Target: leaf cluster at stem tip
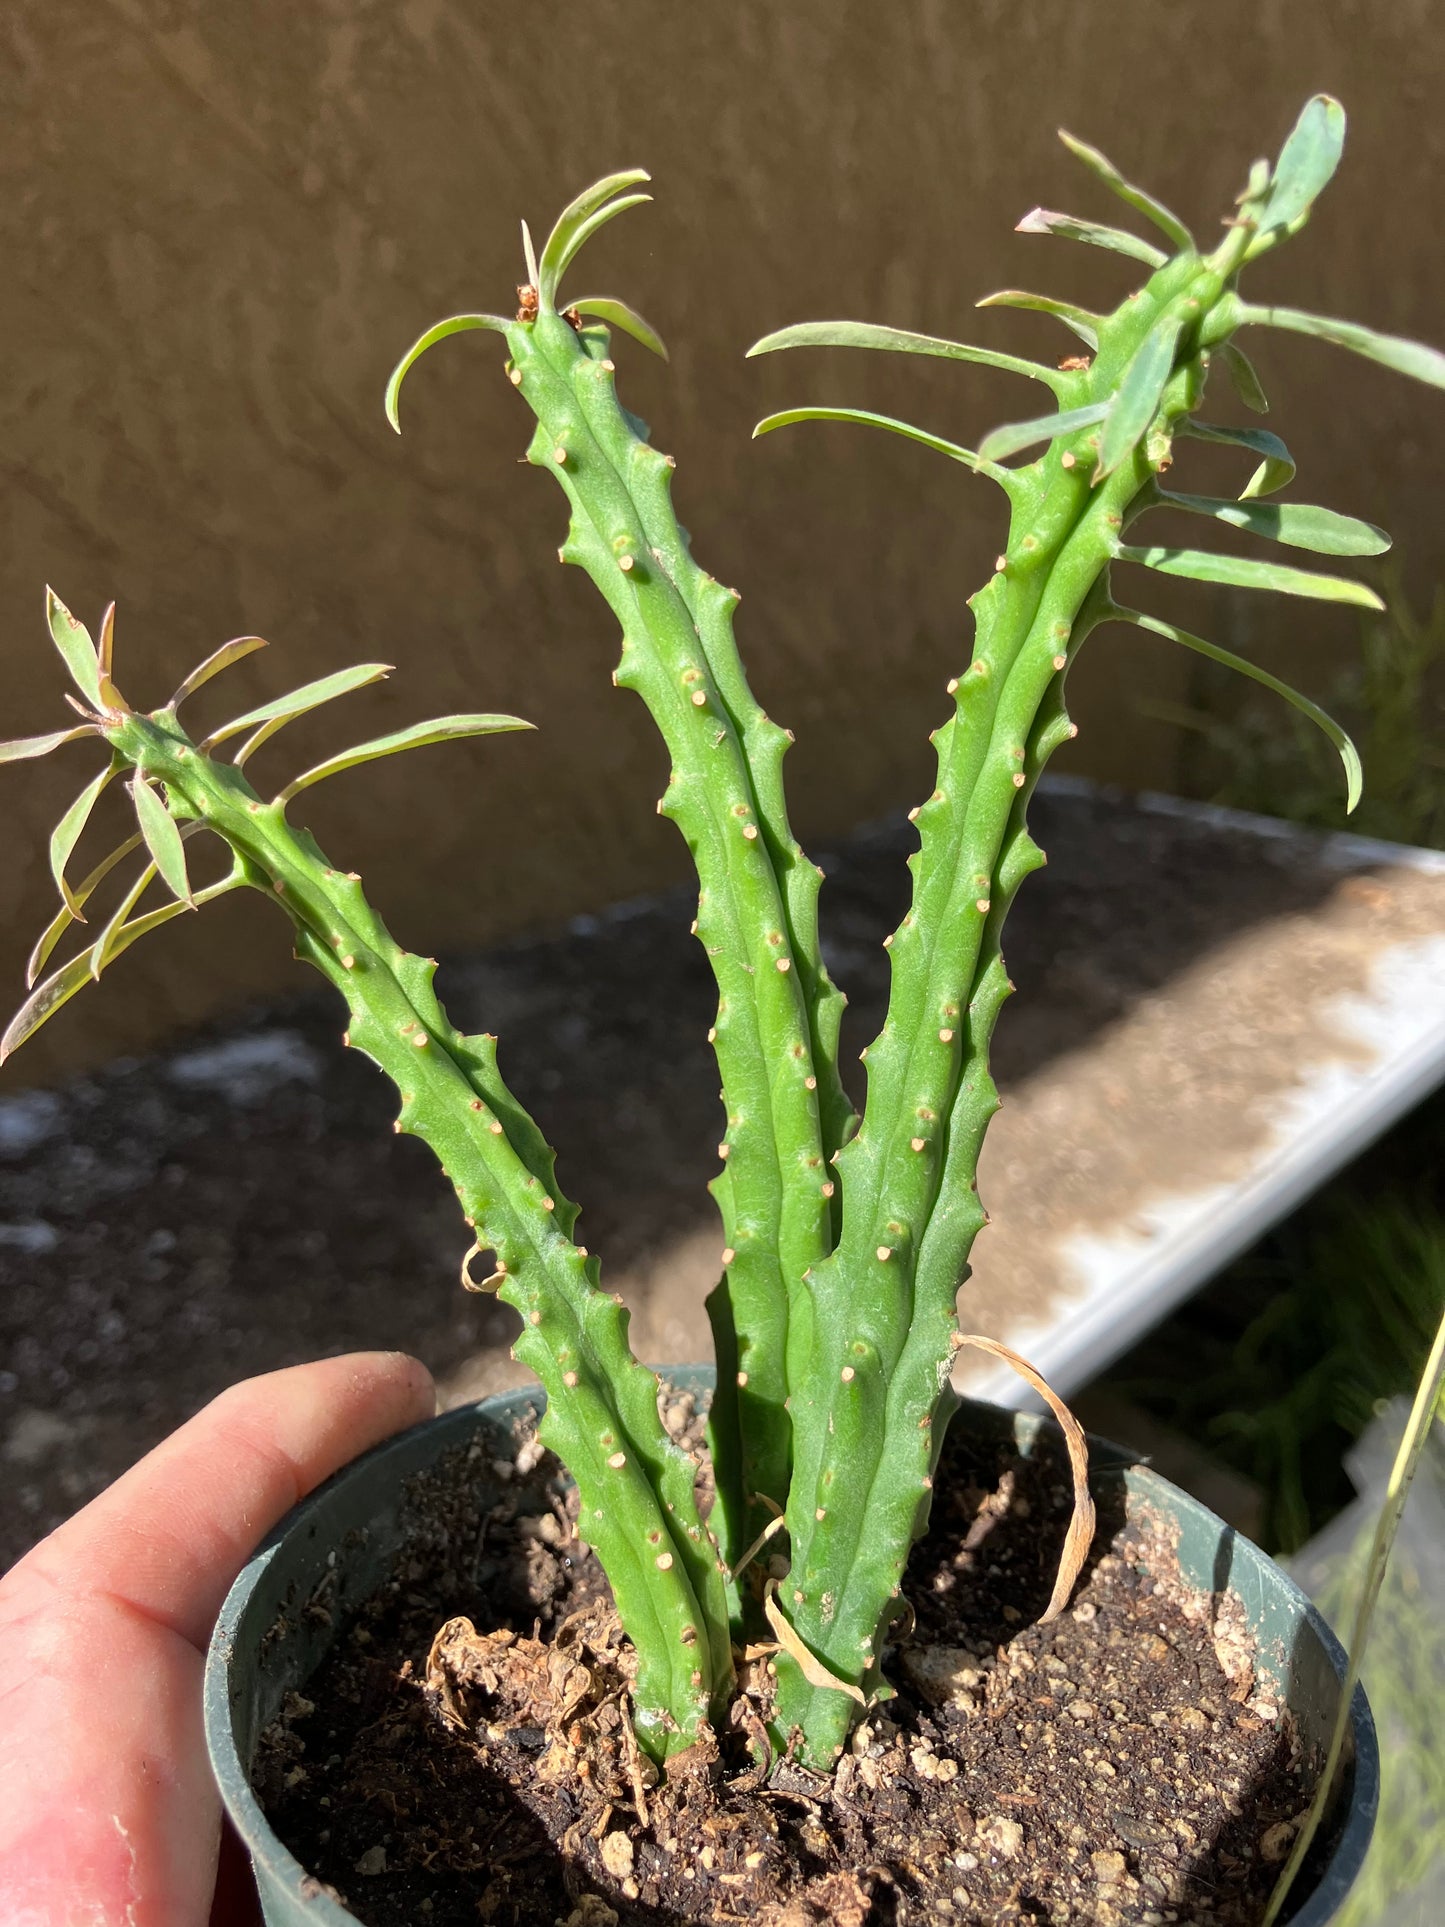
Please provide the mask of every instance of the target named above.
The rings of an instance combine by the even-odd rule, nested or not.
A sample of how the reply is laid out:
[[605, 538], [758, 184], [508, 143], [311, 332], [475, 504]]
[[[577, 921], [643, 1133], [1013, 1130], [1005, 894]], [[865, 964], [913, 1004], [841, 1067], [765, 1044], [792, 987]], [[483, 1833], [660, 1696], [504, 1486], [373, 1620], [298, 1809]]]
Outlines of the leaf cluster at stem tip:
[[[116, 734], [138, 719], [112, 680], [115, 609], [106, 608], [97, 642], [49, 588], [45, 607], [52, 639], [83, 702], [72, 700], [84, 720], [61, 732], [0, 743], [0, 763], [33, 760], [73, 741], [97, 738], [110, 749], [107, 763], [64, 812], [50, 839], [49, 860], [62, 905], [31, 951], [26, 980], [32, 992], [0, 1038], [0, 1063], [135, 941], [186, 909], [194, 910], [248, 881], [243, 865], [235, 864], [225, 877], [199, 891], [192, 886], [185, 844], [200, 827], [146, 773], [143, 759], [131, 761], [116, 745]], [[214, 677], [266, 645], [261, 637], [244, 636], [224, 644], [187, 676], [162, 708], [140, 718], [141, 726], [206, 757], [238, 734], [246, 738], [228, 761], [236, 771], [287, 724], [337, 698], [387, 677], [389, 664], [364, 664], [326, 676], [246, 711], [191, 745], [178, 720], [179, 709]], [[295, 776], [276, 795], [277, 804], [342, 771], [410, 749], [463, 737], [532, 728], [528, 722], [506, 715], [473, 713], [445, 716], [360, 743]], [[131, 775], [127, 787], [137, 827], [98, 862], [78, 885], [71, 882], [67, 869], [104, 790], [130, 760]], [[95, 892], [128, 856], [144, 850], [143, 866], [89, 946], [37, 986], [41, 972], [71, 925], [87, 923], [86, 907]], [[136, 916], [141, 898], [157, 880], [169, 891], [170, 902]]]
[[[1061, 141], [1104, 187], [1162, 234], [1173, 253], [1131, 231], [1037, 207], [1020, 220], [1017, 231], [1075, 240], [1126, 257], [1152, 270], [1148, 285], [1107, 316], [1063, 300], [1014, 289], [983, 297], [978, 306], [1030, 309], [1058, 319], [1092, 351], [1051, 367], [988, 348], [874, 324], [846, 321], [808, 322], [776, 330], [753, 344], [752, 356], [801, 347], [848, 347], [932, 355], [1018, 373], [1054, 388], [1055, 411], [1002, 425], [980, 436], [976, 451], [904, 420], [834, 404], [779, 409], [757, 423], [755, 436], [804, 422], [851, 422], [903, 436], [997, 482], [1017, 517], [1026, 512], [1059, 464], [1087, 463], [1097, 484], [1130, 462], [1141, 462], [1140, 488], [1124, 520], [1156, 507], [1202, 515], [1262, 539], [1330, 555], [1375, 556], [1389, 548], [1388, 536], [1371, 525], [1311, 504], [1260, 504], [1293, 481], [1295, 466], [1281, 438], [1266, 430], [1209, 423], [1196, 416], [1211, 358], [1219, 363], [1246, 408], [1268, 412], [1263, 385], [1233, 336], [1244, 327], [1265, 327], [1313, 336], [1438, 388], [1445, 387], [1445, 355], [1428, 346], [1287, 307], [1249, 305], [1235, 292], [1239, 270], [1301, 230], [1341, 159], [1346, 119], [1338, 101], [1321, 94], [1307, 102], [1274, 163], [1256, 162], [1219, 249], [1206, 258], [1183, 221], [1094, 147], [1063, 131]], [[1380, 608], [1375, 590], [1352, 579], [1163, 543], [1117, 543], [1112, 558], [1192, 580]], [[1360, 757], [1342, 728], [1305, 695], [1228, 650], [1108, 599], [1106, 617], [1132, 622], [1208, 655], [1275, 692], [1323, 730], [1341, 756], [1350, 811], [1361, 795]], [[1173, 463], [1175, 442], [1188, 437], [1244, 448], [1262, 458], [1233, 501], [1165, 490], [1152, 479]], [[1041, 449], [1024, 467], [1007, 467], [1010, 458]]]

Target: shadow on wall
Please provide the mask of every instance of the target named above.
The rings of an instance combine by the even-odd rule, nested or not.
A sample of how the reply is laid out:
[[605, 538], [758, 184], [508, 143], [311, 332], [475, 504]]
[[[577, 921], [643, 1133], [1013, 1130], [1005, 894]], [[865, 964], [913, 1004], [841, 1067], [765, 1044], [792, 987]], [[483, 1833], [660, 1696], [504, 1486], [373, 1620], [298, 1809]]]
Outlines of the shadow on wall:
[[[682, 876], [682, 847], [650, 810], [666, 773], [642, 708], [607, 689], [616, 637], [585, 585], [551, 563], [562, 526], [545, 482], [515, 465], [529, 430], [486, 338], [460, 343], [412, 378], [404, 440], [386, 430], [379, 399], [390, 363], [423, 324], [453, 308], [504, 305], [519, 274], [516, 216], [544, 222], [583, 181], [614, 165], [651, 167], [658, 206], [607, 234], [597, 271], [656, 321], [674, 350], [668, 369], [624, 348], [626, 394], [680, 458], [679, 500], [708, 566], [746, 591], [740, 634], [762, 699], [800, 735], [791, 770], [800, 833], [834, 832], [924, 792], [930, 729], [966, 648], [964, 597], [989, 570], [1000, 528], [993, 498], [919, 449], [821, 427], [751, 447], [751, 423], [785, 401], [840, 399], [911, 414], [966, 440], [1014, 407], [1007, 376], [828, 355], [795, 365], [744, 364], [742, 349], [767, 326], [841, 312], [1050, 353], [1044, 316], [969, 315], [973, 300], [997, 285], [1043, 285], [1089, 302], [1126, 288], [1122, 265], [1009, 232], [1035, 201], [1099, 211], [1051, 132], [1062, 122], [1099, 141], [1191, 218], [1227, 207], [1252, 156], [1272, 146], [1309, 90], [1331, 87], [1354, 115], [1345, 169], [1290, 267], [1289, 297], [1401, 332], [1431, 333], [1440, 302], [1430, 230], [1445, 137], [1428, 106], [1445, 82], [1445, 48], [1418, 0], [1380, 12], [1286, 0], [1267, 12], [1226, 0], [1181, 84], [1176, 20], [1139, 0], [1107, 10], [1130, 59], [1114, 59], [1097, 1], [884, 9], [856, 0], [689, 10], [618, 0], [569, 18], [565, 35], [444, 0], [386, 9], [168, 6], [19, 0], [6, 21], [12, 53], [0, 91], [13, 142], [0, 209], [4, 253], [0, 628], [7, 734], [52, 727], [59, 686], [38, 613], [46, 579], [84, 616], [114, 595], [136, 687], [163, 697], [182, 669], [230, 634], [255, 629], [280, 646], [237, 673], [236, 701], [288, 687], [365, 653], [399, 664], [388, 688], [355, 700], [358, 736], [453, 708], [512, 709], [543, 726], [528, 740], [431, 751], [426, 773], [383, 767], [317, 801], [317, 833], [349, 845], [402, 938], [421, 949], [494, 941]], [[1312, 495], [1379, 520], [1428, 563], [1442, 463], [1423, 449], [1416, 397], [1384, 373], [1273, 342], [1259, 351]], [[25, 1078], [135, 1045], [278, 982], [289, 966], [280, 936], [257, 942], [226, 905], [124, 965], [129, 994], [90, 1000], [33, 1047]], [[1175, 739], [1116, 695], [1180, 696], [1183, 665], [1142, 637], [1094, 642], [1072, 695], [1083, 732], [1072, 767], [1167, 788]], [[0, 882], [0, 984], [18, 999], [22, 956], [50, 910], [44, 844], [75, 775], [50, 766], [6, 780], [7, 856]], [[1354, 646], [1348, 618], [1322, 633], [1318, 612], [1271, 613], [1268, 634], [1241, 597], [1198, 614], [1224, 642], [1268, 655], [1290, 641]], [[1375, 217], [1381, 207], [1419, 210], [1421, 253], [1401, 260], [1403, 223]]]

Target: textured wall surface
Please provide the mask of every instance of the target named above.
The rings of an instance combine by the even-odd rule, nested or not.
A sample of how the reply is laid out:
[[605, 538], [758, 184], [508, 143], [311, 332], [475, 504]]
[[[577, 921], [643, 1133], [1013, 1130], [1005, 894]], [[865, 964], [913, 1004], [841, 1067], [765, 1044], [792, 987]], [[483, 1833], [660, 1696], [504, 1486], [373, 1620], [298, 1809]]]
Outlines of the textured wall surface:
[[[1105, 302], [1128, 288], [1127, 265], [1010, 230], [1035, 201], [1114, 218], [1051, 135], [1060, 122], [1097, 141], [1207, 233], [1256, 152], [1273, 151], [1307, 91], [1338, 91], [1354, 117], [1344, 172], [1308, 234], [1255, 277], [1254, 290], [1438, 339], [1445, 45], [1427, 0], [1221, 0], [1186, 47], [1183, 10], [1148, 0], [731, 0], [727, 6], [603, 0], [588, 9], [512, 9], [477, 0], [12, 0], [1, 21], [0, 282], [0, 724], [6, 734], [56, 726], [60, 681], [38, 615], [45, 580], [88, 617], [116, 597], [121, 683], [133, 699], [160, 700], [181, 670], [230, 634], [257, 630], [274, 646], [233, 676], [238, 705], [367, 655], [396, 663], [393, 682], [274, 751], [277, 776], [308, 749], [460, 706], [515, 709], [543, 729], [342, 778], [317, 795], [310, 817], [331, 854], [363, 870], [402, 940], [422, 949], [479, 942], [637, 891], [682, 873], [682, 847], [650, 809], [665, 776], [641, 706], [607, 686], [616, 636], [584, 580], [555, 566], [563, 504], [545, 478], [517, 464], [530, 424], [484, 335], [447, 344], [410, 378], [403, 439], [386, 429], [379, 400], [390, 363], [421, 326], [451, 308], [504, 306], [519, 275], [516, 216], [544, 227], [566, 196], [607, 168], [648, 165], [659, 199], [593, 244], [582, 279], [635, 300], [671, 342], [670, 368], [621, 346], [626, 395], [680, 460], [678, 500], [705, 564], [744, 589], [740, 633], [760, 695], [800, 737], [790, 768], [798, 828], [815, 836], [922, 794], [945, 680], [966, 653], [964, 596], [989, 567], [1000, 529], [994, 491], [918, 449], [837, 429], [802, 430], [751, 446], [751, 422], [784, 401], [836, 398], [908, 413], [965, 440], [1020, 408], [1018, 388], [990, 372], [835, 354], [743, 362], [751, 338], [790, 319], [846, 313], [1045, 352], [1069, 352], [1042, 317], [969, 313], [978, 293], [1021, 283]], [[1297, 339], [1257, 345], [1308, 496], [1385, 521], [1423, 580], [1437, 575], [1445, 400]], [[235, 898], [138, 949], [15, 1062], [10, 1088], [290, 981], [284, 925]], [[1071, 766], [1137, 783], [1168, 784], [1174, 744], [1136, 703], [1182, 694], [1190, 671], [1160, 643], [1108, 635], [1092, 643], [1071, 694], [1084, 731]], [[43, 839], [87, 758], [4, 774], [0, 981], [11, 1003], [28, 943], [51, 909]], [[1318, 677], [1351, 621], [1234, 597], [1193, 609], [1216, 636]]]

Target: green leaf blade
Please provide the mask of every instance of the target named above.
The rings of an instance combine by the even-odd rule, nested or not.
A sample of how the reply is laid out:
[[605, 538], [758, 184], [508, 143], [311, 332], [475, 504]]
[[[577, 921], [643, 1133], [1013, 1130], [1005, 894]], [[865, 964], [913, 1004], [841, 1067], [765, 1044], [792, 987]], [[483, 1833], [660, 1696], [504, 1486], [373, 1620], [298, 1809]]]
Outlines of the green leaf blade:
[[1282, 504], [1209, 498], [1160, 490], [1158, 504], [1200, 514], [1255, 535], [1321, 554], [1348, 556], [1375, 556], [1386, 552], [1390, 546], [1388, 534], [1373, 525], [1313, 504]]
[[1263, 457], [1261, 463], [1241, 493], [1241, 500], [1272, 494], [1288, 485], [1297, 473], [1294, 461], [1284, 442], [1271, 431], [1247, 428], [1223, 428], [1192, 420], [1183, 420], [1178, 425], [1175, 433], [1208, 442], [1241, 447]]
[[93, 946], [70, 960], [42, 984], [25, 1000], [0, 1039], [0, 1065], [60, 1008], [92, 979]]
[[916, 354], [963, 361], [1023, 375], [1044, 382], [1057, 393], [1066, 385], [1058, 370], [1003, 353], [883, 325], [848, 321], [820, 321], [792, 325], [763, 336], [747, 350], [748, 358], [797, 347], [836, 346]]
[[553, 259], [549, 262], [550, 239], [539, 266], [539, 293], [542, 306], [549, 309], [555, 306], [561, 277], [594, 233], [622, 213], [636, 206], [652, 202], [652, 196], [644, 193], [622, 194], [598, 208], [578, 224]]
[[1283, 234], [1294, 234], [1305, 224], [1314, 202], [1336, 172], [1342, 154], [1347, 120], [1339, 101], [1321, 93], [1309, 99], [1283, 147], [1273, 172], [1268, 195], [1255, 217], [1261, 233], [1249, 252], [1256, 256]]
[[96, 710], [103, 708], [98, 654], [88, 630], [76, 619], [51, 588], [46, 588], [47, 623], [54, 642], [74, 683]]
[[1051, 235], [1103, 248], [1141, 262], [1153, 269], [1164, 266], [1169, 257], [1161, 250], [1129, 232], [1037, 206], [1017, 223], [1015, 232]]
[[980, 444], [979, 455], [983, 461], [996, 462], [1037, 444], [1068, 436], [1104, 420], [1108, 413], [1109, 403], [1100, 402], [1023, 422], [1003, 425], [990, 432]]
[[114, 645], [114, 626], [116, 605], [113, 600], [103, 613], [100, 635], [96, 647], [98, 681], [102, 707], [111, 712], [123, 710], [125, 706], [112, 680]]
[[942, 454], [966, 467], [1008, 484], [1008, 471], [982, 459], [978, 453], [902, 420], [870, 411], [838, 406], [804, 406], [777, 412], [759, 421], [752, 432], [754, 440], [781, 427], [809, 422], [836, 422], [872, 427], [896, 434]]
[[398, 412], [400, 390], [405, 376], [421, 355], [438, 342], [462, 331], [485, 330], [505, 334], [509, 325], [505, 318], [483, 313], [466, 313], [445, 318], [424, 331], [404, 354], [394, 369], [387, 383], [384, 403], [387, 420], [397, 433], [401, 433]]
[[[92, 980], [98, 981], [116, 949], [117, 940], [127, 921], [157, 875], [157, 866], [150, 857], [101, 927], [96, 939], [84, 956], [88, 961], [88, 974]], [[184, 906], [178, 899], [164, 907], [178, 913]], [[138, 841], [144, 846], [144, 836], [138, 836]]]
[[[194, 906], [176, 900], [166, 904], [129, 923], [122, 923], [103, 933], [96, 943], [69, 961], [31, 993], [0, 1038], [0, 1065], [77, 993], [100, 975], [100, 969], [141, 937], [191, 907], [199, 907], [238, 886], [243, 879], [236, 872], [196, 893]], [[105, 958], [97, 969], [96, 956], [109, 937]]]
[[1216, 351], [1236, 393], [1242, 403], [1253, 412], [1262, 414], [1269, 413], [1269, 403], [1258, 374], [1249, 358], [1234, 343], [1226, 341]]
[[0, 743], [0, 764], [40, 758], [50, 754], [53, 750], [70, 742], [99, 734], [93, 724], [81, 724], [64, 730]]
[[1363, 792], [1363, 769], [1357, 749], [1347, 732], [1326, 712], [1303, 694], [1258, 666], [1220, 647], [1164, 621], [1133, 610], [1115, 607], [1111, 612], [1113, 617], [1127, 621], [1182, 645], [1242, 675], [1277, 694], [1317, 726], [1333, 745], [1340, 756], [1346, 779], [1347, 812], [1352, 814]]
[[545, 306], [552, 306], [560, 276], [581, 245], [577, 235], [613, 198], [650, 181], [650, 174], [641, 168], [612, 173], [593, 183], [564, 208], [551, 229], [536, 267], [538, 292]]
[[50, 868], [65, 907], [75, 921], [84, 922], [81, 906], [66, 877], [66, 866], [85, 828], [97, 800], [116, 773], [116, 765], [112, 762], [92, 780], [63, 814], [51, 836], [49, 846]]
[[1060, 128], [1059, 139], [1110, 191], [1153, 223], [1181, 250], [1194, 250], [1194, 238], [1184, 223], [1152, 195], [1130, 183], [1100, 150]]
[[1237, 311], [1237, 326], [1264, 326], [1305, 335], [1338, 346], [1415, 380], [1437, 388], [1445, 388], [1445, 353], [1408, 338], [1383, 334], [1362, 325], [1338, 320], [1288, 308], [1240, 304]]
[[180, 831], [155, 788], [137, 770], [130, 785], [141, 833], [156, 869], [174, 896], [187, 907], [194, 907], [193, 898]]
[[974, 305], [979, 308], [1008, 308], [1041, 312], [1060, 320], [1094, 352], [1098, 346], [1098, 331], [1103, 317], [1074, 304], [1021, 290], [1008, 289], [995, 292], [978, 300]]
[[237, 734], [263, 724], [281, 725], [340, 696], [383, 679], [391, 673], [393, 664], [368, 663], [351, 667], [307, 684], [258, 706], [213, 731], [199, 747], [205, 753]]
[[264, 639], [256, 636], [234, 638], [215, 651], [187, 675], [167, 703], [166, 708], [173, 713], [194, 693], [217, 674], [255, 651], [268, 646]]
[[610, 328], [623, 330], [665, 362], [670, 359], [661, 335], [645, 319], [625, 302], [610, 297], [585, 297], [568, 303], [568, 309], [601, 320]]
[[[62, 904], [56, 915], [37, 941], [27, 962], [25, 980], [27, 988], [33, 987], [55, 946], [73, 922], [78, 920], [67, 903]], [[82, 908], [106, 876], [128, 855], [141, 847], [143, 839], [137, 831], [109, 853], [71, 893], [74, 902]]]
[[1118, 560], [1133, 562], [1165, 574], [1213, 584], [1285, 593], [1309, 599], [1343, 603], [1381, 611], [1385, 604], [1373, 590], [1356, 581], [1218, 553], [1159, 545], [1140, 547], [1119, 544], [1114, 551]]
[[522, 719], [503, 714], [466, 713], [447, 716], [416, 724], [395, 733], [363, 743], [332, 757], [292, 780], [279, 794], [277, 800], [284, 803], [305, 789], [335, 774], [371, 761], [423, 746], [482, 735], [534, 729], [534, 725]]
[[1115, 471], [1142, 439], [1154, 417], [1173, 368], [1175, 351], [1184, 323], [1183, 314], [1164, 315], [1150, 331], [1131, 361], [1108, 406], [1095, 474], [1096, 482]]

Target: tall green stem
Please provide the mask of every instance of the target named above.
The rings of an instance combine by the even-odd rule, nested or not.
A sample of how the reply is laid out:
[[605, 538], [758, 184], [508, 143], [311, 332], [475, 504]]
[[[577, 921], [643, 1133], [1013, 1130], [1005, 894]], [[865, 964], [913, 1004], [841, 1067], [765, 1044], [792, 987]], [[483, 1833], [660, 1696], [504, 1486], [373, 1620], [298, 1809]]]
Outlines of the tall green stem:
[[598, 1267], [569, 1237], [577, 1212], [557, 1186], [552, 1151], [498, 1076], [495, 1038], [464, 1036], [452, 1027], [432, 989], [434, 962], [402, 951], [367, 903], [359, 878], [330, 866], [308, 833], [290, 827], [283, 804], [263, 802], [238, 770], [197, 751], [170, 718], [127, 716], [104, 731], [116, 751], [151, 780], [165, 784], [172, 813], [200, 820], [217, 833], [245, 867], [247, 880], [280, 904], [295, 926], [297, 953], [336, 985], [350, 1009], [349, 1041], [390, 1075], [402, 1098], [396, 1130], [425, 1140], [446, 1170], [479, 1243], [496, 1252], [499, 1294], [524, 1320], [514, 1353], [539, 1377], [549, 1397], [540, 1435], [561, 1456], [580, 1489], [579, 1532], [598, 1549], [640, 1657], [636, 1691], [639, 1734], [659, 1756], [688, 1743], [725, 1704], [733, 1681], [721, 1560], [695, 1506], [693, 1461], [667, 1437], [658, 1415], [656, 1377], [635, 1362], [627, 1346], [627, 1311], [599, 1286]]
[[[927, 1519], [934, 1466], [951, 1402], [949, 1380], [956, 1302], [973, 1240], [985, 1217], [976, 1189], [978, 1149], [999, 1101], [987, 1064], [993, 1027], [1009, 987], [1000, 947], [1002, 925], [1020, 883], [1044, 858], [1026, 830], [1027, 801], [1042, 764], [1070, 731], [1061, 689], [1070, 659], [1100, 615], [1107, 573], [1131, 503], [1154, 472], [1142, 447], [1098, 486], [1091, 480], [1100, 431], [1060, 437], [1016, 484], [1008, 541], [992, 581], [971, 602], [977, 634], [969, 670], [954, 683], [955, 715], [937, 732], [938, 786], [915, 815], [920, 838], [911, 908], [890, 940], [891, 996], [883, 1030], [867, 1050], [868, 1097], [858, 1134], [835, 1158], [844, 1197], [839, 1247], [811, 1278], [817, 1341], [791, 1388], [796, 1465], [786, 1517], [793, 1559], [782, 1602], [795, 1631], [836, 1678], [869, 1691], [877, 1685], [879, 1657], [910, 1547]], [[1104, 396], [1184, 285], [1194, 301], [1219, 290], [1194, 257], [1162, 269], [1129, 307], [1089, 379]], [[798, 1730], [815, 1765], [837, 1757], [853, 1713], [844, 1693], [810, 1684], [794, 1662], [779, 1658], [778, 1733]], [[1199, 375], [1176, 381], [1165, 418], [1193, 404]]]
[[842, 1002], [822, 963], [815, 930], [819, 876], [791, 835], [783, 800], [780, 764], [790, 737], [764, 715], [747, 684], [731, 633], [736, 596], [695, 564], [670, 502], [673, 463], [649, 444], [643, 427], [618, 404], [605, 329], [576, 329], [556, 313], [507, 328], [513, 382], [539, 418], [528, 460], [556, 475], [573, 509], [562, 559], [585, 567], [623, 626], [622, 657], [613, 680], [640, 693], [657, 723], [673, 764], [659, 807], [683, 832], [700, 877], [696, 930], [717, 980], [719, 999], [713, 1035], [727, 1120], [719, 1150], [725, 1167], [712, 1186], [724, 1222], [724, 1280], [710, 1301], [721, 1370], [711, 1438], [719, 1470], [720, 1536], [733, 1561], [786, 1500], [792, 1471], [786, 1359], [791, 1348], [810, 1346], [811, 1307], [801, 1280], [832, 1248], [834, 1182], [826, 1164], [852, 1120], [835, 1067]]

